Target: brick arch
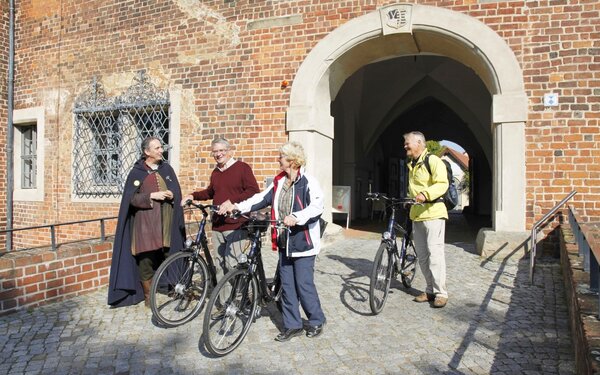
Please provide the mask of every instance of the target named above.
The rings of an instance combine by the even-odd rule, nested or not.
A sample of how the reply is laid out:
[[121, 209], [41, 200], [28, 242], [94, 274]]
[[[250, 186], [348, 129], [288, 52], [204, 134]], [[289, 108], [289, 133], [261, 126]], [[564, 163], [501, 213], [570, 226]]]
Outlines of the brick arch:
[[[483, 81], [493, 98], [490, 123], [493, 139], [493, 195], [492, 220], [495, 231], [524, 232], [526, 223], [525, 216], [525, 142], [524, 129], [527, 116], [527, 97], [525, 93], [521, 69], [513, 52], [503, 39], [491, 29], [476, 19], [460, 13], [441, 8], [412, 4], [394, 4], [349, 21], [332, 32], [319, 42], [306, 58], [298, 70], [292, 88], [286, 126], [290, 139], [302, 142], [306, 149], [309, 165], [318, 163], [318, 168], [311, 169], [322, 182], [326, 196], [331, 196], [333, 131], [334, 125], [330, 112], [330, 104], [347, 78], [363, 66], [376, 61], [405, 55], [434, 54], [449, 57], [473, 69]], [[388, 21], [388, 14], [401, 14], [394, 25]]]

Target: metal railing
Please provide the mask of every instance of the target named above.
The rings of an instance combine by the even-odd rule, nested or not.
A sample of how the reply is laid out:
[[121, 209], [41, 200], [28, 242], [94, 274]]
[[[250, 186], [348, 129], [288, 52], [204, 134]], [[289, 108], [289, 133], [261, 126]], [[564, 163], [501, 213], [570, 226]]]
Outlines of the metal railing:
[[[77, 221], [61, 223], [33, 226], [21, 228], [16, 228], [10, 229], [0, 230], [0, 234], [10, 233], [11, 236], [13, 232], [30, 230], [46, 228], [50, 228], [51, 246], [52, 250], [55, 251], [57, 250], [56, 237], [56, 228], [62, 226], [79, 224], [100, 221], [100, 239], [103, 243], [106, 239], [105, 230], [105, 221], [110, 220], [117, 219], [116, 215], [115, 217], [109, 217]], [[6, 248], [6, 252], [12, 251], [12, 246]]]
[[[594, 237], [594, 229], [591, 229], [595, 223], [581, 223], [582, 218], [577, 219], [576, 213], [573, 207], [569, 207], [569, 222], [576, 243], [578, 248], [578, 255], [583, 258], [583, 267], [585, 272], [589, 274], [589, 290], [597, 294], [600, 290], [600, 269], [599, 262], [589, 241], [587, 236]], [[598, 302], [600, 311], [600, 294]], [[600, 319], [600, 312], [596, 317]]]
[[530, 267], [530, 283], [533, 284], [533, 280], [534, 274], [536, 253], [537, 239], [537, 232], [540, 227], [545, 224], [547, 220], [555, 214], [558, 210], [562, 206], [578, 192], [573, 191], [558, 203], [547, 213], [539, 220], [534, 224], [531, 231], [531, 236]]

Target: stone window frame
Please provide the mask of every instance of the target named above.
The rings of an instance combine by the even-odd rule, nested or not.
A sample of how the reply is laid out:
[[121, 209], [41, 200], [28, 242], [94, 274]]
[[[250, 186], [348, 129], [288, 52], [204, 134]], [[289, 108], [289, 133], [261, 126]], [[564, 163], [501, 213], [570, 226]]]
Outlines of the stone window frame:
[[[166, 112], [168, 116], [168, 135], [168, 145], [165, 141], [165, 150], [168, 154], [168, 162], [177, 173], [179, 169], [180, 126], [181, 106], [181, 90], [176, 88], [171, 88], [163, 90], [159, 90], [162, 98], [168, 98], [167, 108]], [[122, 95], [112, 98], [106, 98], [104, 94], [104, 90], [95, 78], [87, 93], [83, 93], [76, 100], [76, 104], [74, 109], [73, 124], [75, 130], [76, 115], [75, 110], [81, 104], [83, 95], [87, 98], [93, 96], [94, 103], [88, 107], [100, 109], [116, 103], [123, 118], [129, 117], [129, 123], [134, 116], [128, 115], [128, 112], [135, 111], [135, 107], [130, 104], [136, 101], [132, 99], [139, 99], [139, 85], [134, 84]], [[78, 195], [75, 191], [75, 185], [71, 189], [71, 201], [76, 202], [90, 202], [115, 203], [120, 201], [122, 193], [120, 189], [118, 193], [87, 195]], [[141, 70], [137, 72], [134, 82], [140, 83], [142, 80], [144, 85], [149, 85], [154, 86], [154, 89], [158, 90], [149, 80], [145, 72]], [[75, 169], [75, 148], [76, 146], [75, 141], [72, 143], [73, 149], [71, 154], [73, 158], [71, 163], [72, 173], [72, 177], [71, 182], [74, 183]], [[123, 182], [130, 170], [131, 165], [126, 168], [121, 168], [119, 173], [123, 175]], [[132, 166], [134, 161], [139, 159], [139, 154], [132, 163], [130, 160]], [[138, 88], [132, 91], [133, 86]], [[151, 99], [156, 99], [153, 95]], [[139, 147], [140, 140], [137, 145]]]
[[45, 161], [45, 144], [44, 140], [45, 128], [45, 112], [43, 107], [33, 107], [31, 108], [17, 109], [13, 111], [13, 125], [17, 128], [21, 128], [32, 126], [36, 127], [35, 143], [36, 147], [35, 170], [35, 186], [32, 188], [23, 188], [21, 183], [23, 176], [23, 170], [22, 159], [23, 153], [22, 134], [19, 130], [14, 138], [13, 143], [13, 157], [14, 161], [13, 170], [15, 183], [13, 193], [13, 199], [16, 201], [44, 201], [44, 183]]

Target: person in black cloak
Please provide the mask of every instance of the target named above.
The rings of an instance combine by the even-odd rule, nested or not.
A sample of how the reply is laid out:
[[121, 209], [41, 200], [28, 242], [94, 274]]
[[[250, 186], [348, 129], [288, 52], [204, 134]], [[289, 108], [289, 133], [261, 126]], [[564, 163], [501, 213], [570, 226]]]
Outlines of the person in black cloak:
[[115, 236], [109, 282], [108, 304], [115, 308], [136, 304], [144, 300], [147, 307], [149, 306], [149, 291], [154, 273], [160, 264], [170, 253], [181, 250], [184, 246], [185, 236], [185, 228], [183, 210], [180, 204], [173, 204], [182, 200], [181, 188], [173, 168], [163, 160], [163, 148], [161, 140], [156, 137], [148, 137], [142, 143], [142, 158], [135, 163], [126, 180], [119, 211], [118, 220]]

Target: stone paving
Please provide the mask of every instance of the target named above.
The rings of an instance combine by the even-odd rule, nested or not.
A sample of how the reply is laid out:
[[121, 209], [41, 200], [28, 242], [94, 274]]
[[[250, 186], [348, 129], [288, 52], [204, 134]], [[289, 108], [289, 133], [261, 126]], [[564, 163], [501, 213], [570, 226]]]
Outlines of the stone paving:
[[[0, 373], [11, 374], [349, 374], [574, 374], [574, 356], [568, 324], [568, 314], [558, 260], [550, 258], [538, 262], [533, 286], [528, 281], [528, 263], [526, 259], [495, 262], [482, 260], [476, 255], [472, 241], [447, 243], [446, 250], [448, 275], [449, 303], [444, 309], [437, 309], [413, 302], [412, 297], [424, 289], [424, 281], [420, 274], [414, 280], [413, 289], [407, 290], [398, 282], [393, 282], [390, 296], [382, 313], [376, 316], [371, 315], [368, 298], [369, 276], [378, 241], [378, 234], [342, 238], [327, 246], [318, 257], [315, 276], [323, 307], [328, 320], [324, 333], [318, 338], [297, 337], [286, 343], [273, 341], [282, 322], [273, 305], [265, 309], [240, 347], [229, 355], [221, 358], [212, 358], [204, 348], [201, 336], [203, 313], [188, 324], [176, 328], [164, 329], [152, 324], [150, 312], [141, 305], [111, 310], [106, 304], [106, 287], [91, 294], [48, 306], [0, 317]], [[267, 250], [264, 255], [267, 268], [271, 269], [275, 261], [274, 254]]]

